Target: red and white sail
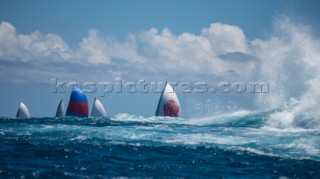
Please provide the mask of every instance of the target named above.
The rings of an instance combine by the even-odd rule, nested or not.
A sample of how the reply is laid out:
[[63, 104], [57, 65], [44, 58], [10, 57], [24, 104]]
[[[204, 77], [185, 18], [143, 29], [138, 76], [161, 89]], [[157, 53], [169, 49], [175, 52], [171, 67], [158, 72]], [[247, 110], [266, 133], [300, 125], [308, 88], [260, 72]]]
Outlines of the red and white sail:
[[159, 100], [157, 110], [155, 115], [158, 116], [178, 117], [180, 117], [181, 113], [181, 109], [179, 101], [177, 96], [170, 84], [167, 83]]

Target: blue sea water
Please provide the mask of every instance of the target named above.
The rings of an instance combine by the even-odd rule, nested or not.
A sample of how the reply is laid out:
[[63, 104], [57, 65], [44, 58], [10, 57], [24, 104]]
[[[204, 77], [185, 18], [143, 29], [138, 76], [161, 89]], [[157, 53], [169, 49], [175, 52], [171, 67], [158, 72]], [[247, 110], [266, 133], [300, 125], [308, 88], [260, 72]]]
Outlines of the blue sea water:
[[270, 112], [257, 112], [240, 111], [228, 114], [203, 118], [193, 118], [189, 119], [177, 118], [153, 117], [146, 118], [127, 114], [120, 114], [105, 118], [89, 118], [83, 119], [67, 117], [63, 118], [40, 118], [22, 119], [0, 118], [0, 177], [4, 178], [37, 177], [41, 178], [54, 177], [155, 177], [211, 178], [215, 177], [222, 178], [287, 178], [320, 178], [320, 131], [316, 128], [302, 128], [296, 127], [279, 129], [267, 125]]

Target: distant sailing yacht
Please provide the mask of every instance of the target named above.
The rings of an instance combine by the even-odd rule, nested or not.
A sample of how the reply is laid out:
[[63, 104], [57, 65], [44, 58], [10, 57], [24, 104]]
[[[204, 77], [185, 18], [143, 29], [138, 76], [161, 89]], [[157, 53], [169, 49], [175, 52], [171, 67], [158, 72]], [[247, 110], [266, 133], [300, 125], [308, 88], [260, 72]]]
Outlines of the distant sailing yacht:
[[71, 94], [67, 110], [66, 115], [67, 116], [72, 116], [81, 117], [83, 118], [88, 117], [89, 110], [88, 106], [88, 102], [85, 94], [80, 87], [80, 85], [78, 84], [76, 84], [73, 89]]
[[19, 105], [18, 112], [17, 110], [16, 118], [30, 118], [30, 115], [28, 110], [25, 104], [21, 102]]
[[59, 103], [55, 117], [60, 118], [61, 117], [65, 117], [65, 112], [63, 100], [61, 99], [60, 103]]
[[170, 84], [167, 83], [159, 100], [157, 110], [155, 115], [158, 116], [179, 117], [181, 114], [181, 109], [179, 101], [177, 96]]
[[91, 116], [94, 117], [106, 117], [106, 113], [105, 109], [100, 101], [96, 98], [95, 98], [92, 108], [91, 112]]

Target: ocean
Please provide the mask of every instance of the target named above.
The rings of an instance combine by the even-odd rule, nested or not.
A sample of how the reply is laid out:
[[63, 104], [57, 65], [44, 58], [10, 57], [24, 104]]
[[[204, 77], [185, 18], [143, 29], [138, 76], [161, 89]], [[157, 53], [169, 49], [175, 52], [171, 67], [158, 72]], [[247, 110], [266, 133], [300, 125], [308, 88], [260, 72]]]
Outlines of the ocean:
[[1, 117], [0, 122], [0, 178], [58, 178], [62, 177], [71, 178], [122, 177], [181, 178], [320, 178], [320, 131], [318, 127], [305, 125], [298, 125], [279, 127], [271, 125], [271, 117], [280, 111], [238, 111], [209, 117], [185, 119], [181, 118], [153, 117], [148, 118], [126, 114], [120, 114], [103, 118], [42, 118], [16, 119]]

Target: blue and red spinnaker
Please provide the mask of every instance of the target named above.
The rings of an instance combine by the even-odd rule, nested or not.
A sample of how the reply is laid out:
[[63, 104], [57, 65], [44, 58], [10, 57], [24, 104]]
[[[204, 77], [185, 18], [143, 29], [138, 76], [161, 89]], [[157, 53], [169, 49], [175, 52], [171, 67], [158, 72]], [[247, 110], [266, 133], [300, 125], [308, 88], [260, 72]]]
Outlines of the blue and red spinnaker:
[[75, 85], [72, 91], [69, 102], [66, 114], [66, 116], [70, 116], [83, 117], [88, 117], [89, 110], [88, 103], [85, 93], [82, 91], [79, 84]]

